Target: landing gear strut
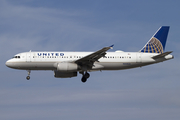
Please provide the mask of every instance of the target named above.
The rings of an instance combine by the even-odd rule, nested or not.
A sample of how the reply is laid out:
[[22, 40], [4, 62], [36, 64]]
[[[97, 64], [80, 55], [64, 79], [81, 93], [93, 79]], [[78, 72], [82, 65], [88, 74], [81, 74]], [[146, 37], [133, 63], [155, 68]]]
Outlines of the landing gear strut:
[[91, 75], [87, 72], [86, 71], [84, 75], [84, 71], [82, 74], [83, 75], [81, 80], [84, 84], [90, 76]]
[[28, 81], [30, 78], [30, 72], [32, 71], [28, 70], [27, 69], [28, 75], [26, 78]]

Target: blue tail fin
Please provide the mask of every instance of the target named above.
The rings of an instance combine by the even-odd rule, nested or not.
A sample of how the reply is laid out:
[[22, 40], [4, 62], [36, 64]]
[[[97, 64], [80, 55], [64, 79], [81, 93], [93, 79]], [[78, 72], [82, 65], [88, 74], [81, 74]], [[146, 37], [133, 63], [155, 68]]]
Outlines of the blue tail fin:
[[163, 26], [158, 29], [158, 30], [147, 43], [140, 51], [140, 52], [149, 53], [163, 53], [163, 52], [165, 49], [166, 42], [169, 30], [170, 27], [168, 26]]

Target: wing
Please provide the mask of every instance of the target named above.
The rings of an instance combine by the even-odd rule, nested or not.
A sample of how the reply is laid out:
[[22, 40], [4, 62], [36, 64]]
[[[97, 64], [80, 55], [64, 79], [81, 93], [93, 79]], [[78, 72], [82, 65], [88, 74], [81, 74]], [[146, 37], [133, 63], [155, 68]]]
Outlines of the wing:
[[83, 66], [92, 67], [94, 62], [97, 61], [99, 60], [97, 59], [101, 59], [100, 58], [105, 56], [106, 55], [106, 51], [113, 48], [114, 45], [112, 45], [108, 47], [105, 47], [97, 51], [82, 58], [75, 61], [75, 63], [81, 66]]

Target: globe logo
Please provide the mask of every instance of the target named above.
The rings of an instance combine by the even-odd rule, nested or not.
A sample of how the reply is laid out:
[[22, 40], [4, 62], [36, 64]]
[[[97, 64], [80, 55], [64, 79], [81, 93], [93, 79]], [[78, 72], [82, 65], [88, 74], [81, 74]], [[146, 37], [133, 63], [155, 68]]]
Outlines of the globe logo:
[[154, 37], [152, 38], [151, 39], [144, 47], [141, 51], [141, 52], [148, 53], [163, 53], [163, 47], [161, 43], [157, 38]]

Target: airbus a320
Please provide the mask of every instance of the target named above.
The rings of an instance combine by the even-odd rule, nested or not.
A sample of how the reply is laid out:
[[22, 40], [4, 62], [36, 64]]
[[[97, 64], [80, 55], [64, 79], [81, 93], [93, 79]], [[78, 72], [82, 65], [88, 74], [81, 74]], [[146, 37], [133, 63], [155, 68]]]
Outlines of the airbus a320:
[[30, 72], [33, 70], [50, 70], [54, 71], [54, 77], [59, 78], [66, 78], [75, 77], [79, 74], [78, 73], [82, 74], [82, 78], [81, 81], [85, 83], [90, 76], [89, 72], [93, 71], [114, 70], [119, 70], [128, 69], [145, 66], [148, 65], [165, 61], [171, 59], [173, 59], [173, 55], [171, 55], [172, 51], [164, 52], [168, 34], [170, 26], [161, 26], [157, 31], [145, 45], [142, 49], [137, 52], [126, 52], [120, 51], [110, 52], [106, 52], [110, 49], [113, 48], [113, 45], [109, 46], [110, 47], [105, 47], [95, 52], [57, 52], [59, 51], [51, 52], [52, 51], [46, 52], [34, 52], [30, 51], [17, 54], [11, 59], [6, 62], [6, 66], [14, 69], [27, 70], [28, 74], [29, 75], [25, 78], [28, 80], [30, 79]]

